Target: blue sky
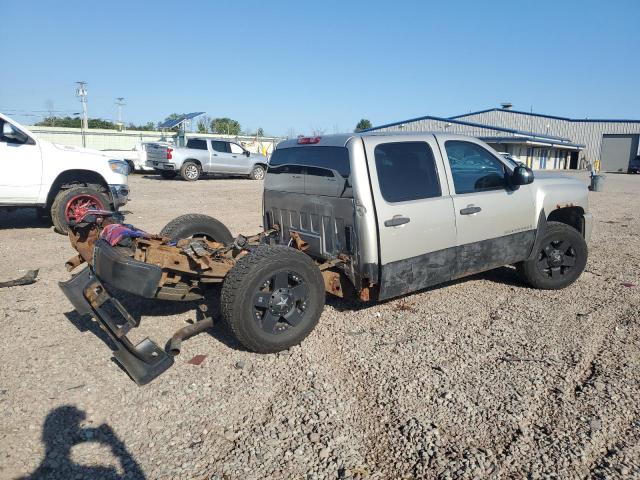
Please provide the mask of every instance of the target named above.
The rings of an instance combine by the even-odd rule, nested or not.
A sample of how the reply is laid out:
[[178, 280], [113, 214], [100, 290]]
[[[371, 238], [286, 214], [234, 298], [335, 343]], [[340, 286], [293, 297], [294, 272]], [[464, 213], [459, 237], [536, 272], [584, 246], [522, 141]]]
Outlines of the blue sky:
[[80, 106], [74, 94], [76, 80], [88, 81], [90, 117], [116, 118], [115, 97], [125, 97], [124, 120], [139, 123], [158, 121], [171, 112], [206, 111], [211, 117], [226, 116], [237, 119], [246, 130], [262, 127], [269, 134], [351, 131], [362, 116], [376, 125], [424, 115], [448, 116], [496, 106], [508, 100], [518, 109], [573, 117], [640, 118], [640, 39], [638, 28], [640, 1], [552, 1], [326, 2], [102, 1], [0, 1], [0, 40], [4, 46], [0, 92], [0, 110], [27, 124], [46, 109], [48, 99], [60, 113], [79, 112]]

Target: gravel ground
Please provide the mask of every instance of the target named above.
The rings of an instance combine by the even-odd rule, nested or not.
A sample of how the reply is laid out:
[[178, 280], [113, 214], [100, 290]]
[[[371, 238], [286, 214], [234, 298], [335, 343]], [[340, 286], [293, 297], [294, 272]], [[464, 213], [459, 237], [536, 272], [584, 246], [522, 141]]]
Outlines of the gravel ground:
[[[29, 269], [40, 268], [39, 280], [33, 285], [0, 289], [0, 350], [3, 364], [0, 385], [0, 478], [56, 478], [243, 479], [276, 478], [640, 478], [640, 176], [608, 175], [605, 193], [590, 193], [595, 222], [587, 270], [574, 285], [562, 291], [536, 291], [522, 285], [512, 269], [504, 268], [367, 308], [330, 298], [317, 328], [303, 344], [281, 354], [261, 355], [243, 351], [221, 326], [185, 342], [173, 368], [146, 387], [138, 388], [110, 359], [110, 353], [95, 323], [75, 315], [56, 283], [69, 278], [62, 264], [73, 253], [66, 239], [38, 222], [33, 211], [0, 212], [0, 281], [17, 277]], [[195, 182], [162, 181], [152, 176], [132, 176], [128, 221], [154, 232], [180, 213], [197, 212], [215, 215], [236, 234], [260, 231], [261, 183], [236, 179], [214, 179]], [[143, 318], [136, 339], [148, 335], [160, 344], [195, 315], [195, 305], [124, 299], [131, 311]], [[199, 367], [187, 362], [199, 353], [207, 356]]]

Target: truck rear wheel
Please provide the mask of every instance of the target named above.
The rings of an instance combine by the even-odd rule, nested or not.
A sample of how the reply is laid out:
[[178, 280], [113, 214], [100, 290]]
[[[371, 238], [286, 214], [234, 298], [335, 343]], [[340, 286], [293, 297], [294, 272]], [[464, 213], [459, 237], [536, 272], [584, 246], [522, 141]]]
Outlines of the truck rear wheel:
[[575, 228], [560, 222], [551, 221], [547, 223], [545, 231], [537, 244], [535, 253], [532, 259], [522, 262], [516, 267], [526, 282], [533, 287], [539, 289], [558, 289], [565, 288], [576, 280], [581, 274], [586, 266], [588, 251], [586, 243], [583, 237]]
[[189, 181], [195, 181], [199, 179], [201, 175], [202, 169], [201, 171], [201, 166], [197, 163], [193, 161], [185, 161], [182, 166], [180, 170], [181, 176], [184, 180]]
[[298, 344], [312, 331], [317, 324], [325, 303], [324, 281], [319, 269], [308, 255], [289, 247], [261, 245], [239, 260], [227, 275], [222, 286], [221, 299], [221, 309], [222, 315], [237, 340], [249, 350], [262, 353], [274, 353]]
[[160, 230], [160, 235], [167, 237], [174, 241], [185, 238], [198, 237], [204, 237], [212, 241], [223, 243], [229, 243], [234, 240], [231, 233], [223, 223], [212, 217], [206, 215], [196, 214], [185, 214], [172, 220]]
[[87, 209], [94, 209], [111, 210], [109, 198], [96, 186], [75, 186], [68, 189], [59, 191], [52, 204], [51, 211], [51, 216], [54, 227], [57, 232], [63, 234], [68, 234], [68, 222], [77, 218]]

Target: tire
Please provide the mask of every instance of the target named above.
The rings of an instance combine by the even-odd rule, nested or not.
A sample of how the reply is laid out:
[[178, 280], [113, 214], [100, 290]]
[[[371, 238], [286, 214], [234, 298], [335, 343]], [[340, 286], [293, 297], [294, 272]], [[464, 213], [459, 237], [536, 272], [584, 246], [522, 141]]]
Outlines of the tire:
[[173, 179], [177, 176], [177, 172], [176, 171], [168, 170], [161, 170], [160, 173], [161, 177], [165, 179]]
[[255, 165], [252, 170], [249, 176], [251, 180], [263, 180], [266, 172], [264, 167], [261, 165]]
[[79, 213], [78, 209], [87, 208], [93, 208], [111, 210], [109, 198], [96, 186], [75, 186], [68, 189], [59, 191], [51, 205], [51, 218], [56, 232], [63, 234], [68, 234], [68, 221]]
[[532, 259], [522, 262], [518, 266], [518, 270], [526, 282], [534, 288], [551, 290], [562, 289], [573, 283], [581, 274], [586, 266], [588, 251], [586, 243], [580, 232], [568, 225], [560, 222], [549, 221], [544, 232], [536, 245], [536, 251]]
[[221, 297], [221, 312], [232, 333], [243, 346], [252, 351], [262, 353], [272, 353], [284, 350], [302, 342], [317, 325], [325, 303], [324, 281], [319, 269], [308, 255], [289, 247], [261, 245], [240, 259], [227, 275], [222, 286]]
[[233, 236], [226, 226], [215, 218], [206, 215], [196, 214], [187, 214], [178, 217], [172, 220], [160, 230], [160, 235], [167, 237], [174, 241], [185, 238], [196, 237], [204, 237], [210, 240], [226, 244], [233, 241]]
[[197, 163], [193, 161], [185, 161], [180, 169], [180, 173], [182, 178], [187, 181], [195, 181], [199, 179], [202, 173], [201, 166]]

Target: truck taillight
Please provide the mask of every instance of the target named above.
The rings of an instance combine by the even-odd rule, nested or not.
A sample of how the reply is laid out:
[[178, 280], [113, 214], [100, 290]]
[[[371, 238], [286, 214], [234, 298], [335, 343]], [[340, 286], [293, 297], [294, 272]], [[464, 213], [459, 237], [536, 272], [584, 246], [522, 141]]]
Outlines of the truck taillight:
[[317, 136], [315, 137], [299, 137], [297, 143], [300, 144], [315, 144], [320, 142], [321, 137]]
[[171, 148], [167, 148], [166, 151], [166, 159], [172, 159], [172, 153], [173, 149]]

